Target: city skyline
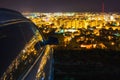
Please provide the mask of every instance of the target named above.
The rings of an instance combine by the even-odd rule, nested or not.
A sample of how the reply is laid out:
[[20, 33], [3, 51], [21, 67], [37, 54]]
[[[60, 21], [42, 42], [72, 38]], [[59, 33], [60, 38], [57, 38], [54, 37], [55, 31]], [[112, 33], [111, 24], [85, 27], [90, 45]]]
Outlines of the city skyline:
[[118, 0], [115, 1], [115, 0], [52, 0], [54, 1], [46, 0], [36, 0], [26, 1], [20, 0], [22, 1], [16, 0], [11, 0], [13, 1], [7, 0], [2, 1], [0, 3], [0, 7], [3, 8], [8, 8], [16, 10], [22, 12], [102, 12], [102, 7], [103, 1], [104, 1], [104, 11], [107, 12], [120, 12], [119, 10], [120, 8], [120, 4], [119, 6], [120, 1]]

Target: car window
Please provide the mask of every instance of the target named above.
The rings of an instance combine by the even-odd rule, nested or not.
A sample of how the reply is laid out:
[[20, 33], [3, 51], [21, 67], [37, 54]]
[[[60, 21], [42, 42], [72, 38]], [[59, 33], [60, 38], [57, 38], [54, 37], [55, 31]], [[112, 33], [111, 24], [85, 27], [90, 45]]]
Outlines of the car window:
[[[4, 65], [0, 68], [0, 77], [2, 76], [3, 72], [5, 72], [9, 65], [9, 68], [6, 74], [5, 73], [5, 77], [7, 75], [9, 78], [10, 76], [17, 79], [18, 77], [22, 72], [23, 69], [24, 71], [26, 67], [33, 63], [34, 61], [38, 55], [36, 50], [34, 49], [34, 45], [39, 41], [43, 41], [42, 35], [39, 32], [35, 27], [34, 24], [26, 22], [22, 22], [24, 23], [20, 23], [4, 26], [2, 27], [1, 25], [0, 30], [0, 51], [1, 57], [0, 64]], [[22, 68], [20, 67], [21, 65], [25, 67]], [[15, 74], [17, 73], [18, 75]], [[29, 55], [30, 54], [32, 55]]]
[[29, 23], [21, 23], [18, 25], [21, 32], [24, 38], [24, 41], [28, 42], [32, 37], [35, 33], [35, 30], [30, 26], [33, 26]]
[[[0, 27], [0, 52], [2, 61], [1, 59], [0, 62], [4, 67], [1, 68], [4, 68], [0, 70], [5, 70], [9, 64], [11, 60], [13, 60], [15, 57], [25, 45], [25, 41], [23, 39], [23, 35], [22, 37], [21, 30], [19, 28], [16, 24], [11, 25], [2, 27]], [[2, 71], [0, 71], [0, 72], [4, 72]]]

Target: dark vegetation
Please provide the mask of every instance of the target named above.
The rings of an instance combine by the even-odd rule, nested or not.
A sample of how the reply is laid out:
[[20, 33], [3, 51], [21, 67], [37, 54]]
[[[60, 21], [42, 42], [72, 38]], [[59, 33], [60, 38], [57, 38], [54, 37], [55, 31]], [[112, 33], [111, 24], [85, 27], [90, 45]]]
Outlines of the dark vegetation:
[[120, 79], [119, 77], [120, 75], [120, 51], [108, 50], [97, 49], [85, 50], [72, 50], [56, 48], [54, 52], [55, 65], [54, 63], [55, 68], [54, 72], [55, 76], [55, 80], [106, 80], [110, 79], [115, 80], [118, 78]]

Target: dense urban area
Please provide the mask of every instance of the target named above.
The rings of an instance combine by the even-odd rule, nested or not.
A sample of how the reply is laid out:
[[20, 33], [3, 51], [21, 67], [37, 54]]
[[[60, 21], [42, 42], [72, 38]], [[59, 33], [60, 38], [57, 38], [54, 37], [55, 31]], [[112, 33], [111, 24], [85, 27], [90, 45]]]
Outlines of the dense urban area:
[[106, 49], [110, 49], [119, 50], [120, 46], [120, 26], [120, 15], [117, 13], [24, 13], [25, 16], [33, 21], [40, 29], [46, 35], [54, 36], [58, 37], [60, 44], [60, 46], [63, 46], [67, 48], [78, 49], [84, 49], [82, 48], [89, 49], [97, 48]]
[[118, 78], [120, 71], [120, 61], [120, 51], [120, 14], [118, 13], [88, 13], [90, 12], [82, 13], [69, 13], [65, 12], [67, 13], [23, 13], [26, 17], [33, 21], [44, 34], [46, 39], [49, 36], [53, 36], [58, 38], [59, 42], [59, 44], [55, 46], [53, 46], [54, 48], [54, 65], [55, 69], [54, 70], [54, 74], [55, 80], [67, 80], [94, 79], [101, 79], [101, 80], [109, 78], [109, 77], [113, 79]]

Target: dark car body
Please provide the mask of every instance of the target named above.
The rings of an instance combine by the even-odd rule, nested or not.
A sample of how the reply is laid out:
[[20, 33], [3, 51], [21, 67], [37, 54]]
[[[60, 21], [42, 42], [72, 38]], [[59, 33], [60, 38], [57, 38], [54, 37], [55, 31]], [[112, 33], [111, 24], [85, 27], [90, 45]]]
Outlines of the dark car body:
[[[2, 8], [1, 10], [0, 8], [0, 66], [0, 74], [1, 80], [33, 80], [37, 79], [42, 80], [40, 79], [47, 80], [52, 80], [53, 78], [53, 65], [52, 67], [53, 62], [53, 58], [52, 53], [53, 55], [53, 49], [49, 46], [51, 45], [46, 45], [46, 43], [49, 44], [49, 42], [48, 42], [47, 43], [42, 34], [32, 22], [26, 18], [20, 13], [16, 11], [11, 10]], [[47, 40], [49, 41], [51, 40]]]

